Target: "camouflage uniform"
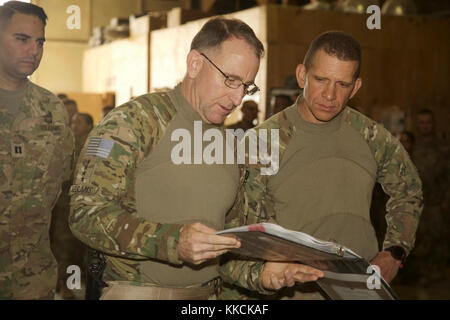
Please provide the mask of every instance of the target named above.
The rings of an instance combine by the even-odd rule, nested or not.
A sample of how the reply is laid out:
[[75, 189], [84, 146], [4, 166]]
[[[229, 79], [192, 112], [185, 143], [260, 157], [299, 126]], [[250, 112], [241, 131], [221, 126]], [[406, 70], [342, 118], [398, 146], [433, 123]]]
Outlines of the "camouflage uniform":
[[[92, 131], [78, 161], [74, 184], [71, 189], [71, 212], [69, 223], [72, 231], [78, 238], [91, 247], [104, 253], [107, 262], [103, 280], [107, 282], [118, 281], [122, 284], [127, 284], [139, 286], [158, 285], [165, 287], [177, 287], [177, 283], [168, 284], [151, 281], [160, 275], [146, 273], [146, 266], [157, 263], [163, 272], [174, 267], [180, 269], [185, 267], [178, 255], [178, 244], [182, 223], [176, 221], [185, 221], [193, 218], [180, 209], [174, 213], [163, 207], [154, 208], [151, 204], [147, 207], [140, 207], [139, 195], [146, 192], [151, 200], [159, 194], [158, 185], [149, 187], [152, 191], [139, 189], [139, 181], [143, 175], [138, 175], [144, 163], [164, 147], [177, 116], [182, 113], [176, 100], [172, 100], [173, 94], [181, 97], [181, 89], [179, 85], [174, 91], [143, 95], [111, 111]], [[106, 155], [99, 154], [93, 155], [89, 146], [97, 139], [105, 144]], [[202, 185], [199, 189], [221, 190], [224, 186], [219, 183], [214, 186], [212, 182], [206, 186]], [[182, 207], [187, 199], [175, 198], [173, 202]], [[177, 194], [186, 187], [172, 182], [178, 190], [172, 191]], [[228, 209], [233, 205], [234, 198], [238, 199], [235, 188]], [[236, 165], [236, 189], [239, 183], [239, 172]], [[165, 222], [164, 213], [168, 216], [173, 215], [171, 222]], [[222, 228], [224, 225], [225, 211], [220, 218]], [[164, 163], [162, 170], [173, 165]], [[189, 105], [190, 113], [195, 112]], [[168, 209], [173, 204], [167, 204]], [[186, 211], [191, 209], [186, 205]]]
[[[85, 283], [87, 254], [87, 247], [75, 237], [70, 230], [68, 223], [68, 219], [70, 211], [70, 201], [69, 190], [73, 181], [73, 177], [62, 184], [62, 192], [52, 211], [50, 231], [50, 238], [52, 251], [58, 263], [58, 278], [57, 293], [60, 292], [63, 299], [75, 299], [73, 294], [66, 286], [67, 278], [71, 275], [67, 273], [67, 268], [71, 265], [79, 266], [82, 271], [82, 283]], [[82, 146], [75, 140], [75, 161], [79, 156]]]
[[423, 217], [419, 226], [417, 233], [416, 247], [408, 261], [408, 267], [400, 273], [403, 282], [416, 282], [419, 278], [422, 284], [426, 284], [441, 279], [445, 276], [445, 270], [449, 256], [449, 246], [448, 231], [450, 226], [449, 222], [448, 207], [450, 190], [449, 189], [449, 175], [448, 158], [445, 151], [443, 143], [434, 136], [423, 138], [419, 137], [414, 145], [413, 154], [413, 159], [423, 183], [424, 203]]
[[242, 120], [238, 122], [228, 126], [227, 125], [227, 129], [243, 129], [245, 131], [254, 127], [254, 125], [253, 124], [249, 124], [246, 122]]
[[[360, 180], [338, 173], [341, 177], [336, 180], [316, 182], [309, 172], [312, 168], [310, 164], [318, 162], [305, 162], [303, 168], [296, 167], [304, 173], [304, 177], [313, 181], [309, 186], [295, 179], [296, 191], [300, 197], [303, 189], [313, 186], [316, 194], [298, 203], [290, 203], [298, 208], [298, 212], [288, 214], [302, 221], [308, 221], [297, 229], [322, 239], [341, 243], [368, 259], [374, 258], [378, 249], [376, 237], [370, 222], [369, 210], [370, 206], [370, 194], [375, 181], [379, 182], [387, 194], [391, 197], [387, 204], [386, 211], [387, 231], [382, 247], [402, 246], [408, 254], [413, 247], [417, 225], [422, 208], [421, 182], [414, 166], [399, 141], [380, 125], [347, 106], [334, 120], [339, 131], [343, 128], [352, 135], [358, 146], [354, 146], [345, 141], [335, 141], [338, 159], [342, 159], [342, 168], [348, 165], [358, 169], [366, 178]], [[260, 175], [262, 164], [246, 166], [248, 178], [245, 185], [245, 207], [234, 207], [230, 215], [242, 223], [249, 224], [266, 221], [277, 222], [284, 227], [293, 229], [292, 225], [284, 225], [280, 220], [280, 213], [284, 211], [279, 199], [274, 195], [273, 180], [278, 179], [281, 186], [292, 177], [286, 169], [289, 165], [288, 150], [290, 155], [301, 154], [313, 154], [332, 139], [334, 132], [320, 136], [321, 131], [316, 131], [313, 137], [323, 140], [311, 149], [305, 148], [301, 152], [289, 150], [288, 146], [294, 138], [309, 139], [291, 120], [300, 121], [296, 104], [275, 115], [255, 129], [279, 129], [280, 170], [274, 175]], [[352, 212], [352, 195], [348, 195], [348, 203], [340, 204], [340, 199], [330, 200], [335, 195], [327, 193], [327, 184], [346, 183], [347, 179], [362, 191], [353, 198], [362, 203], [367, 212], [356, 213]], [[248, 268], [256, 263], [236, 260], [230, 260], [222, 266], [221, 273], [224, 280], [234, 285], [242, 286], [243, 268]], [[321, 217], [315, 217], [319, 213], [314, 210], [315, 205], [320, 205], [321, 198], [349, 210], [348, 217], [339, 218], [336, 212], [325, 212]], [[248, 292], [239, 288], [225, 287], [222, 296], [228, 299], [249, 297]], [[322, 298], [316, 289], [311, 291], [309, 284], [303, 285], [305, 294], [301, 298]], [[362, 160], [373, 163], [372, 167], [365, 167], [357, 162], [358, 158], [350, 158], [344, 151], [355, 151]], [[287, 298], [284, 294], [292, 288], [286, 288], [273, 298]], [[253, 273], [251, 279], [257, 279], [259, 274]], [[332, 163], [336, 160], [323, 160]], [[282, 158], [286, 155], [287, 160]]]
[[56, 283], [56, 262], [50, 248], [49, 233], [51, 211], [61, 191], [61, 183], [70, 178], [74, 144], [72, 133], [68, 127], [68, 118], [64, 106], [58, 98], [48, 91], [28, 81], [21, 104], [17, 106], [0, 105], [0, 299], [53, 299]]

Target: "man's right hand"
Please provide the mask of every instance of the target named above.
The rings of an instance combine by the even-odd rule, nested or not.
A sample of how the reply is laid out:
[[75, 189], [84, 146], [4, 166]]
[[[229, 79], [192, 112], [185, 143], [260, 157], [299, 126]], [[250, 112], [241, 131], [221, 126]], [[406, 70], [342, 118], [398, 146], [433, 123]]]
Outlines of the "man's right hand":
[[260, 276], [260, 280], [264, 288], [271, 290], [278, 290], [284, 287], [292, 287], [297, 281], [302, 283], [316, 280], [324, 276], [323, 272], [312, 267], [296, 263], [272, 262], [266, 262]]
[[191, 224], [185, 225], [181, 228], [178, 246], [178, 251], [180, 260], [197, 265], [225, 253], [231, 249], [240, 247], [240, 242], [238, 239], [226, 236], [215, 235], [216, 230], [197, 222]]

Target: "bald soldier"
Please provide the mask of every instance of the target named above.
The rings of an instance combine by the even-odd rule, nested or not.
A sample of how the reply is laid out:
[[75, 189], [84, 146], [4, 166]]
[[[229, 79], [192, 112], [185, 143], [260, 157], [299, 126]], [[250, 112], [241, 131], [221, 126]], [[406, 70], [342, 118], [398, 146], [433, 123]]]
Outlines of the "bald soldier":
[[[194, 38], [187, 59], [187, 71], [183, 81], [172, 90], [161, 93], [146, 94], [112, 110], [90, 134], [79, 160], [74, 184], [71, 190], [72, 198], [70, 224], [73, 233], [84, 242], [105, 254], [106, 264], [103, 279], [108, 286], [100, 299], [214, 299], [220, 286], [217, 256], [241, 245], [237, 239], [215, 235], [215, 231], [224, 228], [225, 216], [235, 201], [240, 201], [238, 190], [242, 183], [238, 166], [218, 163], [206, 164], [196, 160], [202, 156], [205, 144], [195, 147], [192, 141], [180, 141], [182, 136], [204, 136], [202, 132], [223, 132], [222, 122], [241, 103], [244, 96], [253, 94], [259, 90], [254, 83], [263, 51], [263, 46], [249, 26], [240, 20], [216, 18], [208, 21]], [[185, 143], [189, 146], [180, 155], [178, 143]], [[315, 278], [307, 273], [304, 279]], [[182, 157], [185, 161], [178, 162], [175, 158]], [[305, 267], [306, 272], [316, 272]]]
[[[306, 54], [303, 63], [296, 67], [296, 76], [299, 87], [303, 88], [303, 93], [294, 104], [259, 125], [256, 129], [278, 129], [280, 138], [279, 171], [272, 175], [261, 175], [261, 165], [247, 165], [248, 177], [245, 188], [249, 209], [237, 207], [230, 215], [241, 214], [245, 224], [267, 221], [275, 222], [286, 228], [307, 233], [317, 238], [342, 244], [372, 263], [379, 266], [384, 279], [389, 282], [395, 277], [401, 265], [413, 247], [419, 219], [423, 206], [421, 183], [417, 171], [401, 143], [379, 124], [347, 106], [347, 101], [354, 96], [363, 83], [360, 77], [361, 51], [359, 43], [351, 36], [342, 32], [327, 32], [315, 38]], [[387, 228], [382, 250], [379, 251], [377, 240], [370, 218], [370, 199], [375, 182], [379, 182], [390, 199], [386, 206]], [[273, 298], [286, 299], [323, 299], [316, 283], [307, 286], [303, 284], [280, 290]], [[242, 283], [234, 280], [242, 267], [242, 262], [232, 260], [223, 271], [224, 279], [239, 285]], [[283, 264], [267, 262], [261, 270], [263, 277], [266, 270]], [[226, 298], [236, 297], [233, 293], [223, 291]]]
[[17, 1], [10, 1], [0, 7], [0, 299], [53, 299], [57, 277], [57, 265], [50, 248], [49, 231], [51, 212], [60, 193], [62, 182], [69, 179], [74, 145], [73, 138], [68, 126], [67, 112], [59, 99], [53, 94], [29, 81], [27, 77], [37, 69], [42, 57], [45, 38], [44, 30], [47, 17], [41, 7]]

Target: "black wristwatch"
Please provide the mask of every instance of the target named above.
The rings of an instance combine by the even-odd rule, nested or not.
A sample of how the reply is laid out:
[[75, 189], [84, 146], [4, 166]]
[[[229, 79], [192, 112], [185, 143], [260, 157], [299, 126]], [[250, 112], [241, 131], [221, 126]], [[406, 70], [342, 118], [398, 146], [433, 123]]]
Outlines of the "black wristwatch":
[[403, 263], [406, 257], [406, 251], [400, 246], [391, 246], [393, 247], [386, 248], [385, 251], [389, 251], [394, 259], [398, 260]]

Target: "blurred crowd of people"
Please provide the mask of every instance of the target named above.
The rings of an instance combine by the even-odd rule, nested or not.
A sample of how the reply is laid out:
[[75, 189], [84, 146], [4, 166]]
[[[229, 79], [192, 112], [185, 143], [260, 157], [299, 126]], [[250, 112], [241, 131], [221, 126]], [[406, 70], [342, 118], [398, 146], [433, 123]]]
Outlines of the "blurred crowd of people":
[[[450, 258], [449, 249], [450, 240], [448, 231], [450, 226], [449, 215], [449, 167], [448, 163], [449, 149], [448, 143], [438, 136], [433, 112], [429, 109], [423, 109], [418, 112], [415, 121], [416, 136], [410, 131], [403, 131], [399, 138], [416, 167], [421, 178], [424, 198], [424, 206], [416, 236], [415, 246], [407, 260], [404, 267], [399, 273], [395, 283], [402, 285], [413, 285], [421, 290], [449, 279], [448, 263]], [[378, 183], [374, 190], [372, 202], [372, 216], [379, 240], [384, 238], [383, 230], [386, 230], [386, 222], [384, 218], [384, 211], [385, 203], [389, 200]]]
[[418, 112], [416, 120], [417, 130], [417, 138], [410, 132], [406, 131], [402, 133], [400, 140], [408, 151], [421, 176], [424, 199], [424, 208], [417, 233], [415, 248], [409, 258], [401, 279], [406, 283], [416, 282], [418, 280], [421, 285], [430, 285], [446, 278], [446, 269], [449, 259], [449, 247], [450, 239], [448, 234], [449, 226], [449, 201], [450, 197], [448, 185], [449, 181], [449, 173], [448, 160], [449, 150], [448, 146], [436, 133], [435, 119], [432, 111], [428, 109], [423, 109]]

